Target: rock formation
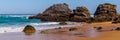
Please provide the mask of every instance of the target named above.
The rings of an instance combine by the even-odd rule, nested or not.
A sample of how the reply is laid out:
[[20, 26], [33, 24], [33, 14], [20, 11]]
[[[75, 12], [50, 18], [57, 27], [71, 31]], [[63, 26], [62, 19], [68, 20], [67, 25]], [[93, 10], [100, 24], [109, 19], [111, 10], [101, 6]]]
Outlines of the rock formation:
[[71, 11], [66, 3], [62, 3], [64, 4], [55, 4], [51, 6], [47, 9], [41, 14], [36, 15], [38, 16], [33, 16], [29, 17], [29, 19], [38, 18], [36, 19], [41, 19], [43, 21], [69, 21], [69, 15], [71, 12]]
[[64, 4], [55, 4], [52, 6], [51, 6], [47, 9], [41, 14], [36, 15], [38, 16], [32, 16], [28, 18], [30, 19], [34, 19], [32, 18], [41, 19], [43, 21], [70, 21], [81, 22], [85, 22], [90, 19], [90, 14], [87, 8], [83, 6], [82, 7], [78, 7], [74, 10], [72, 11], [74, 12], [71, 11], [66, 3], [62, 3]]
[[112, 19], [118, 15], [116, 9], [116, 5], [108, 3], [103, 3], [105, 4], [100, 4], [97, 8], [96, 13], [95, 11], [94, 17], [95, 21], [100, 22], [108, 21], [112, 21]]
[[89, 23], [94, 22], [102, 22], [109, 21], [113, 21], [113, 24], [115, 22], [119, 22], [120, 18], [119, 19], [119, 14], [118, 14], [116, 9], [116, 5], [108, 3], [100, 4], [97, 8], [95, 13], [94, 14], [94, 18], [90, 17], [90, 13], [88, 9], [86, 7], [82, 6], [83, 7], [78, 7], [72, 11], [71, 11], [66, 3], [62, 3], [64, 4], [55, 4], [46, 9], [43, 13], [39, 13], [38, 15], [34, 16], [30, 16], [29, 19], [35, 19], [33, 18], [37, 19], [41, 19], [43, 21], [60, 21], [58, 22], [62, 21], [60, 22], [68, 21], [81, 22], [85, 22]]
[[90, 13], [88, 9], [86, 7], [82, 6], [83, 7], [77, 7], [77, 8], [73, 10], [73, 14], [72, 15], [74, 16], [69, 16], [72, 18], [69, 20], [74, 21], [81, 22], [85, 22], [89, 20], [90, 20], [91, 16], [90, 18]]

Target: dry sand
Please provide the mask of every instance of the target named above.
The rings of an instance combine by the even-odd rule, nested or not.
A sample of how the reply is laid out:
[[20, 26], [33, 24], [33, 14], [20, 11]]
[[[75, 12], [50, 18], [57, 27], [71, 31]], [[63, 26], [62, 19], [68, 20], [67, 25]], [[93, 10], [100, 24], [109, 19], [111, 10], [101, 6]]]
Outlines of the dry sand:
[[[120, 31], [114, 31], [116, 30], [111, 31], [111, 29], [115, 29], [113, 28], [118, 27], [120, 26], [120, 24], [112, 24], [109, 22], [101, 22], [103, 23], [98, 23], [86, 24], [79, 26], [70, 27], [66, 27], [61, 29], [48, 29], [46, 33], [46, 30], [45, 33], [40, 33], [40, 31], [38, 31], [35, 33], [31, 35], [25, 35], [25, 34], [21, 32], [17, 33], [19, 32], [15, 33], [8, 33], [0, 34], [0, 40], [120, 40]], [[99, 27], [99, 26], [103, 27], [103, 31], [100, 32], [93, 28], [94, 27]], [[69, 28], [76, 28], [79, 30], [70, 31], [67, 29], [71, 29]]]

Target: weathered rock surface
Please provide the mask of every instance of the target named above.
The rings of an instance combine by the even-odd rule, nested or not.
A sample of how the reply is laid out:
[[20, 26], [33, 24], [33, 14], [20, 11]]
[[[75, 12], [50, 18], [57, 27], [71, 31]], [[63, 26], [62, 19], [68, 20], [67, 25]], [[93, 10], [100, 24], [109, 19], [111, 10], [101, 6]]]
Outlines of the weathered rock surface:
[[95, 21], [100, 22], [108, 21], [112, 21], [112, 19], [118, 15], [116, 9], [116, 5], [108, 3], [103, 3], [105, 4], [100, 4], [97, 9], [94, 15], [94, 17]]
[[89, 20], [90, 20], [91, 16], [90, 18], [90, 13], [88, 9], [86, 7], [82, 6], [83, 7], [77, 7], [77, 8], [73, 10], [73, 15], [72, 13], [73, 17], [72, 15], [70, 20], [73, 21], [81, 22], [85, 22]]
[[112, 21], [113, 24], [120, 23], [120, 15], [119, 15], [115, 17], [114, 17]]

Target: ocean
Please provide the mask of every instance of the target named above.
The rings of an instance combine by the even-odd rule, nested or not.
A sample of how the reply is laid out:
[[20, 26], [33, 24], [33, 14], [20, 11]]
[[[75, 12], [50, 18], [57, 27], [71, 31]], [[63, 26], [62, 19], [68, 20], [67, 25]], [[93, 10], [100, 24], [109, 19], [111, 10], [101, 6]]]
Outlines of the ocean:
[[[70, 24], [71, 25], [59, 25], [59, 22], [43, 22], [39, 19], [28, 19], [29, 16], [33, 16], [33, 14], [0, 14], [0, 33], [4, 33], [13, 32], [22, 32], [22, 31], [26, 25], [31, 25], [35, 27], [37, 31], [38, 30], [42, 30], [47, 29], [60, 27], [67, 26], [74, 26]], [[79, 25], [79, 24], [78, 23], [78, 25]]]
[[[42, 29], [43, 26], [46, 26], [50, 24], [50, 23], [46, 22], [44, 22], [44, 23], [39, 20], [41, 19], [28, 19], [28, 16], [32, 16], [34, 14], [30, 15], [32, 14], [1, 14], [0, 17], [0, 33], [11, 32], [21, 32], [24, 28], [26, 25], [30, 25], [38, 27], [39, 26], [40, 28], [40, 25]], [[53, 24], [57, 24], [57, 22], [51, 22], [52, 25]]]

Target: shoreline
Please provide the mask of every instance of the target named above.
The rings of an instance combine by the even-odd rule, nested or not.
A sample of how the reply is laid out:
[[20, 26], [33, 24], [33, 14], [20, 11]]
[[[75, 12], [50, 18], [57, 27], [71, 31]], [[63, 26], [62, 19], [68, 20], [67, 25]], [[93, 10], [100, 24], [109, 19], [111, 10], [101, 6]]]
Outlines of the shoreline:
[[[69, 27], [77, 25], [80, 25], [82, 23], [78, 22], [80, 23], [72, 22], [68, 22], [67, 21], [68, 25], [59, 25], [59, 22], [46, 22], [42, 23], [37, 23], [33, 24], [35, 23], [31, 24], [29, 24], [35, 27], [37, 31], [38, 30], [41, 30], [52, 29], [60, 27]], [[0, 27], [0, 33], [4, 33], [15, 32], [22, 32], [22, 31], [24, 28], [24, 26], [20, 27], [22, 26], [18, 27]]]
[[[119, 27], [120, 25], [118, 24], [111, 24], [111, 22], [101, 22], [103, 23], [98, 23], [84, 24], [80, 26], [65, 27], [59, 28], [61, 29], [57, 28], [47, 29], [45, 29], [50, 31], [47, 33], [41, 33], [41, 30], [37, 30], [34, 34], [30, 35], [26, 35], [22, 32], [16, 32], [8, 33], [0, 34], [0, 38], [2, 38], [0, 40], [10, 40], [8, 39], [15, 40], [120, 40], [119, 38], [120, 36], [120, 31], [118, 30], [119, 31], [115, 30], [112, 30], [111, 32], [111, 27], [113, 29], [115, 27]], [[99, 27], [99, 26], [103, 27], [103, 30], [101, 31], [97, 31], [96, 29], [92, 29], [95, 27]], [[77, 30], [76, 30], [68, 31], [70, 30], [67, 30], [71, 28], [77, 28]]]

